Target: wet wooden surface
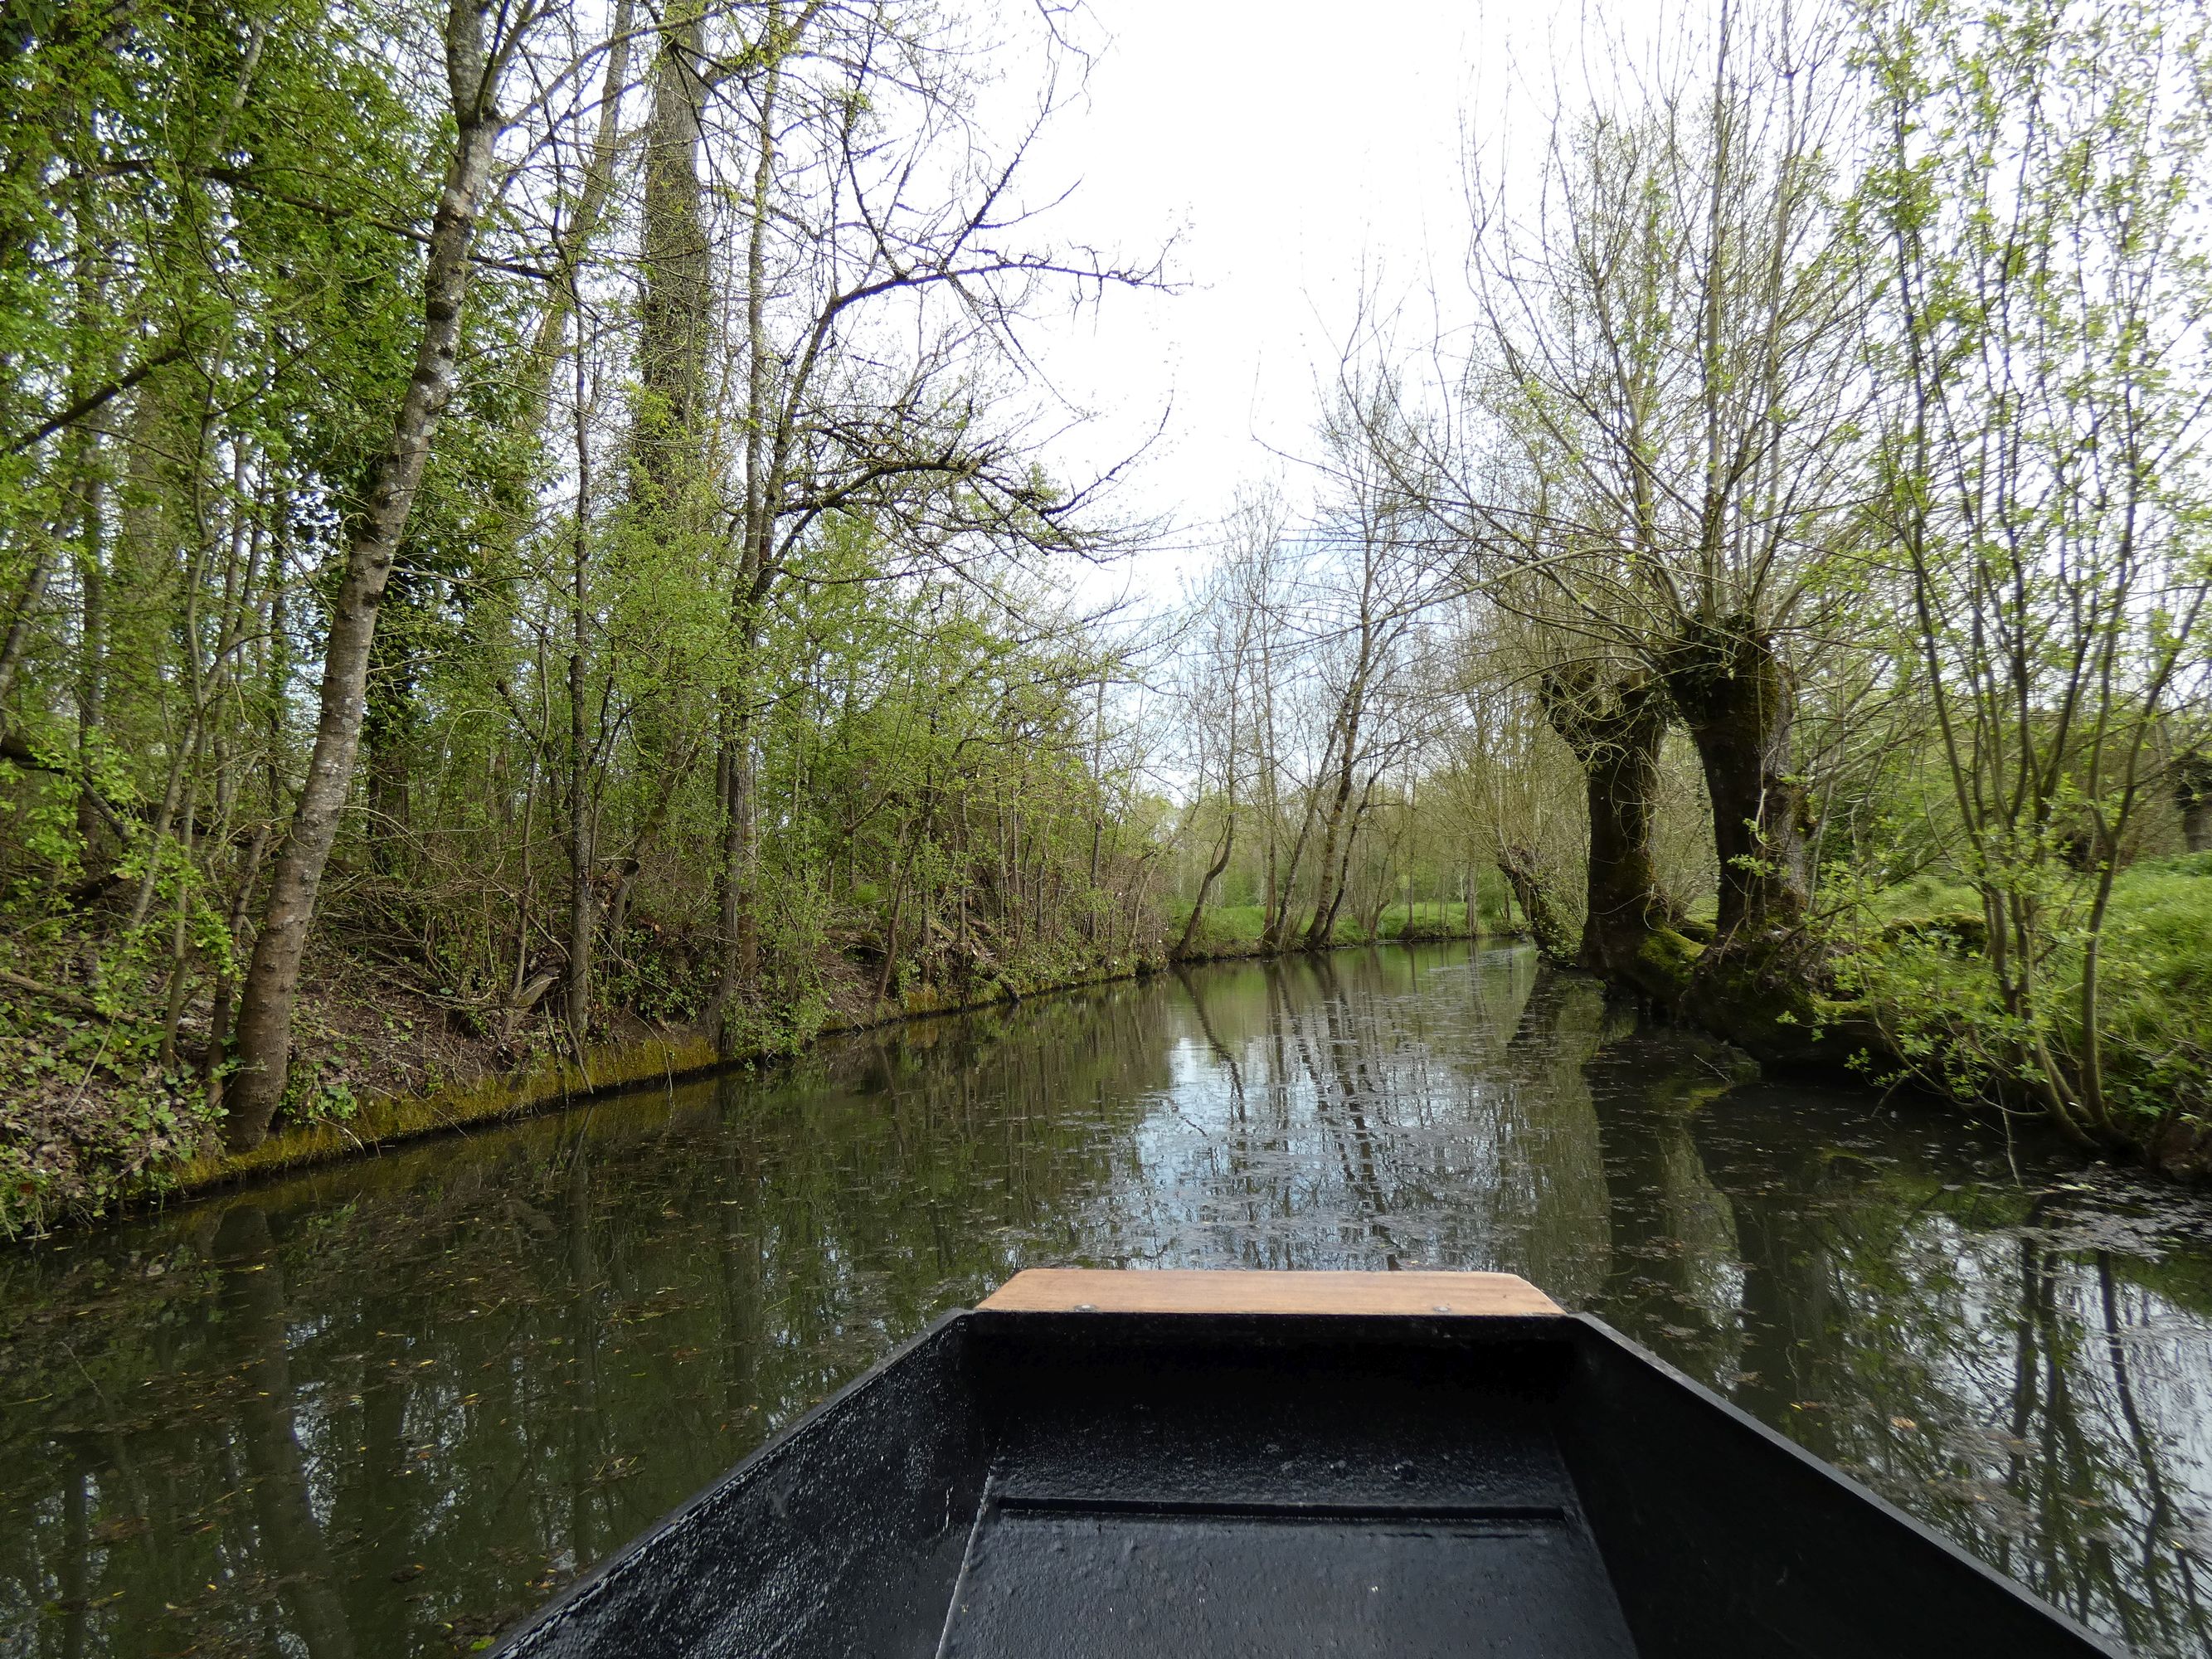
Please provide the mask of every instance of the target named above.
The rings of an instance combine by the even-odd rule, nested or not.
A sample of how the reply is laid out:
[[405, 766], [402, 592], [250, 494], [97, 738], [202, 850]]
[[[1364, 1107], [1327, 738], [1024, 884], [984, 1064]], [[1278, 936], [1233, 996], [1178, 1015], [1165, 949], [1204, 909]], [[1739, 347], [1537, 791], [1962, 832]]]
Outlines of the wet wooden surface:
[[1497, 1316], [1559, 1314], [1559, 1306], [1528, 1281], [1509, 1273], [1466, 1272], [1297, 1272], [1284, 1271], [1040, 1269], [1020, 1272], [978, 1306], [993, 1311], [1085, 1311], [1152, 1313]]

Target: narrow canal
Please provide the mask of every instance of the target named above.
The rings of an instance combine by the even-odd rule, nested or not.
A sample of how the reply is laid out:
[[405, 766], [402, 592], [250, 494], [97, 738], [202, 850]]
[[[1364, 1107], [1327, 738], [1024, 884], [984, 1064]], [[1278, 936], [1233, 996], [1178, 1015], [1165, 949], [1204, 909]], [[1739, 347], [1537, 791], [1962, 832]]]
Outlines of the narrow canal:
[[1224, 966], [838, 1041], [786, 1069], [656, 1092], [397, 1154], [102, 1231], [0, 1251], [0, 1656], [299, 1655], [325, 1659], [466, 1653], [925, 1323], [1029, 1264], [1509, 1268], [1614, 1325], [2082, 1619], [2153, 1656], [2212, 1653], [2212, 1203], [2130, 1175], [2082, 1168], [2032, 1133], [2005, 1138], [1863, 1091], [1739, 1082], [1721, 1052], [1677, 1032], [1643, 1030], [1585, 981], [1540, 970], [1528, 951], [1453, 945]]

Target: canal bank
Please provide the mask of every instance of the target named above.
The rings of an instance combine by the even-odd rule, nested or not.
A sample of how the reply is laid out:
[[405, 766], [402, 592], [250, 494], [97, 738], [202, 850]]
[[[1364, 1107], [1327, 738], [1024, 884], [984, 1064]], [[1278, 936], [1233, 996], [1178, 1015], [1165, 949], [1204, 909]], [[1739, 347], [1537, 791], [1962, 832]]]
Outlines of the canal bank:
[[521, 1065], [424, 1094], [374, 1097], [343, 1116], [283, 1125], [258, 1146], [243, 1152], [210, 1150], [172, 1168], [155, 1170], [110, 1211], [90, 1216], [56, 1216], [50, 1224], [96, 1224], [173, 1200], [197, 1197], [298, 1170], [380, 1153], [420, 1139], [463, 1133], [562, 1110], [625, 1091], [693, 1082], [722, 1070], [781, 1062], [825, 1037], [952, 1014], [1158, 973], [1163, 964], [1148, 962], [1109, 964], [1024, 992], [999, 982], [987, 997], [954, 1001], [926, 991], [860, 1017], [833, 1013], [749, 1048], [726, 1053], [710, 1035], [693, 1028], [653, 1031], [625, 1042], [592, 1046], [579, 1059], [556, 1053], [540, 1054]]
[[[1199, 949], [1170, 962], [1146, 958], [1103, 962], [1039, 982], [992, 981], [982, 995], [950, 998], [930, 986], [860, 1012], [830, 1008], [807, 1018], [770, 1021], [771, 1034], [732, 1053], [697, 1027], [647, 1030], [625, 1042], [593, 1045], [579, 1058], [551, 1051], [426, 1092], [374, 1096], [339, 1115], [281, 1124], [261, 1145], [241, 1152], [215, 1146], [177, 1163], [149, 1164], [112, 1201], [96, 1211], [43, 1213], [27, 1231], [101, 1224], [162, 1205], [257, 1182], [282, 1174], [380, 1153], [416, 1139], [475, 1130], [552, 1112], [627, 1091], [691, 1082], [722, 1069], [776, 1064], [827, 1037], [985, 1008], [1206, 963], [1291, 954], [1231, 940]], [[1449, 929], [1424, 927], [1401, 942], [1437, 943], [1471, 939]], [[1345, 941], [1332, 949], [1370, 948], [1375, 941]]]

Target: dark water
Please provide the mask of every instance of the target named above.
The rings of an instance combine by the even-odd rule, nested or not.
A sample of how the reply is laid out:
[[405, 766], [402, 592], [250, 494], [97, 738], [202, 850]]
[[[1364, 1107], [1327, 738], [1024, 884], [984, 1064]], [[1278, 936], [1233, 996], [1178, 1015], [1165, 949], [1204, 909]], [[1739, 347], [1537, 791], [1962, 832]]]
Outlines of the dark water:
[[1735, 1085], [1723, 1055], [1680, 1035], [1642, 1032], [1584, 981], [1538, 973], [1527, 952], [1441, 946], [1210, 969], [840, 1042], [772, 1077], [728, 1079], [414, 1150], [100, 1234], [0, 1253], [0, 1654], [386, 1656], [465, 1653], [930, 1319], [1031, 1263], [1510, 1268], [1606, 1318], [2040, 1592], [2152, 1655], [2212, 1652], [2212, 1208], [2201, 1200], [1852, 1091]]

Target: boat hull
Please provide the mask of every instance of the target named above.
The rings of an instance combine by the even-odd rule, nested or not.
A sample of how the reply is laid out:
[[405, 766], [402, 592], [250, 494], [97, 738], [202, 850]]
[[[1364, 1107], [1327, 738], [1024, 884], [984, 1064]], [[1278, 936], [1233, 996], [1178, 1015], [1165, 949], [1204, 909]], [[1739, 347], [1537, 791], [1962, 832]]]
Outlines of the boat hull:
[[1036, 1304], [954, 1314], [698, 1496], [502, 1644], [517, 1656], [2056, 1656], [2118, 1652], [1594, 1320], [1553, 1311], [1449, 1312], [1394, 1286], [1395, 1312], [1300, 1312]]

